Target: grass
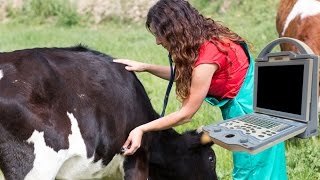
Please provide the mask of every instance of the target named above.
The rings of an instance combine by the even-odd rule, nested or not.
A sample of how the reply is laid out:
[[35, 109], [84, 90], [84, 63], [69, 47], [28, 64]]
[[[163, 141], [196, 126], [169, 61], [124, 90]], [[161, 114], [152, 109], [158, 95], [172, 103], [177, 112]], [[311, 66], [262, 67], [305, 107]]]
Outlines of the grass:
[[[143, 24], [123, 23], [116, 21], [105, 22], [103, 25], [87, 25], [61, 26], [44, 23], [21, 23], [21, 21], [13, 21], [10, 23], [4, 24], [0, 24], [0, 51], [11, 51], [19, 49], [38, 47], [56, 47], [73, 46], [81, 43], [91, 48], [119, 58], [128, 58], [151, 63], [162, 64], [168, 64], [167, 53], [162, 47], [156, 46], [154, 37], [144, 28]], [[210, 16], [226, 25], [249, 41], [253, 46], [252, 53], [255, 58], [265, 45], [277, 37], [275, 26], [275, 22], [276, 6], [279, 0], [239, 1], [233, 0], [233, 4], [226, 13], [219, 12], [219, 8], [223, 1], [218, 0], [213, 3], [208, 0], [193, 0], [194, 5], [199, 8], [205, 15]], [[319, 137], [301, 140], [302, 139], [294, 139], [286, 142], [286, 153], [288, 177], [293, 180], [308, 179], [315, 180], [320, 178], [320, 162], [318, 159], [320, 156], [320, 142]], [[148, 94], [155, 109], [160, 112], [162, 107], [163, 99], [167, 84], [167, 82], [146, 73], [139, 73], [138, 76], [142, 82]], [[190, 129], [194, 129], [204, 125], [220, 121], [222, 119], [218, 108], [212, 107], [204, 103], [200, 110], [194, 117], [192, 122], [175, 128], [180, 132]], [[218, 146], [213, 146], [217, 156], [217, 171], [220, 179], [231, 179], [232, 169], [232, 160], [231, 153]], [[173, 89], [170, 96], [170, 100], [166, 112], [169, 113], [179, 109], [180, 104], [176, 99], [175, 94]]]

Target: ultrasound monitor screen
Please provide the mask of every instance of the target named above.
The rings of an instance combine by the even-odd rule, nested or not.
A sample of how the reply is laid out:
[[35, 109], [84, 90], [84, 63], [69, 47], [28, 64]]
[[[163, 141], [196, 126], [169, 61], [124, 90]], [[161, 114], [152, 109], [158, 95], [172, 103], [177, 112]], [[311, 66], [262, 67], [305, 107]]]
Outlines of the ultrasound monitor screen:
[[294, 114], [301, 115], [301, 111], [303, 91], [303, 85], [304, 65], [285, 65], [281, 66], [260, 66], [258, 70], [257, 96], [257, 107], [267, 109]]

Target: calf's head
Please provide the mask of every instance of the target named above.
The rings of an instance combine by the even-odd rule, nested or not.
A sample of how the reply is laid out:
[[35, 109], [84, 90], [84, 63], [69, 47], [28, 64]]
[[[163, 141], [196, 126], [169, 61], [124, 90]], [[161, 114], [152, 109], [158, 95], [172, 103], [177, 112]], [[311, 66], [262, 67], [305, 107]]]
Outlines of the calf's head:
[[150, 180], [171, 179], [198, 180], [209, 180], [217, 179], [216, 170], [216, 157], [214, 152], [211, 147], [213, 145], [212, 141], [205, 143], [201, 142], [201, 137], [204, 133], [199, 133], [195, 131], [189, 131], [182, 134], [177, 133], [171, 129], [172, 130], [160, 131], [157, 135], [153, 140], [151, 146], [149, 177]]

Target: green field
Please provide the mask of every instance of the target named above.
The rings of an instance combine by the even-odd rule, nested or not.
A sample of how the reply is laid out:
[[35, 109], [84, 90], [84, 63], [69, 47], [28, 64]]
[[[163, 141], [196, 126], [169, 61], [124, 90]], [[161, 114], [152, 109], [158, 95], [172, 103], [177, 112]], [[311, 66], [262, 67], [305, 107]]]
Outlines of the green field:
[[[167, 52], [161, 47], [156, 45], [154, 37], [146, 30], [143, 23], [126, 23], [119, 21], [107, 21], [102, 24], [98, 25], [83, 24], [75, 26], [61, 26], [53, 24], [43, 23], [45, 24], [38, 23], [14, 21], [0, 24], [0, 51], [11, 51], [19, 49], [38, 47], [60, 47], [73, 46], [78, 44], [82, 44], [88, 47], [119, 58], [128, 58], [151, 63], [162, 64], [168, 64], [167, 57]], [[197, 8], [204, 14], [222, 22], [238, 33], [246, 39], [253, 45], [252, 53], [255, 58], [262, 48], [269, 42], [278, 37], [275, 28], [275, 17], [278, 0], [252, 0], [240, 1], [231, 6], [226, 13], [219, 12], [219, 8], [223, 0], [218, 0], [215, 4], [208, 1], [192, 1]], [[295, 139], [286, 142], [286, 153], [288, 177], [295, 180], [306, 179], [315, 180], [320, 179], [320, 137], [307, 139]], [[158, 78], [153, 77], [146, 73], [139, 73], [138, 76], [142, 82], [148, 94], [155, 109], [160, 112], [162, 107], [163, 97], [167, 86], [167, 82]], [[194, 129], [211, 123], [221, 121], [221, 116], [219, 110], [204, 103], [199, 113], [195, 115], [192, 122], [175, 128], [180, 132], [190, 129]], [[213, 146], [217, 156], [217, 171], [220, 179], [231, 179], [232, 165], [232, 160], [231, 153], [217, 146]], [[178, 109], [180, 105], [175, 96], [173, 88], [170, 98], [167, 113], [173, 112]]]

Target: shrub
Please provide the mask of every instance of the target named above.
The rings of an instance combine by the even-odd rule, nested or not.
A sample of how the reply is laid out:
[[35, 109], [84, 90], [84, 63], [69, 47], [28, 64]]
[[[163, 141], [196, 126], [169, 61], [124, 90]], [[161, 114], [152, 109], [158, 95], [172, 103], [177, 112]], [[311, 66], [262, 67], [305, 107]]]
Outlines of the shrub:
[[19, 23], [24, 22], [22, 23], [41, 24], [51, 22], [55, 23], [59, 25], [68, 26], [79, 24], [81, 19], [77, 12], [75, 7], [68, 1], [60, 0], [25, 0], [21, 8], [14, 8], [11, 6], [8, 7], [8, 13], [7, 15], [10, 19]]

